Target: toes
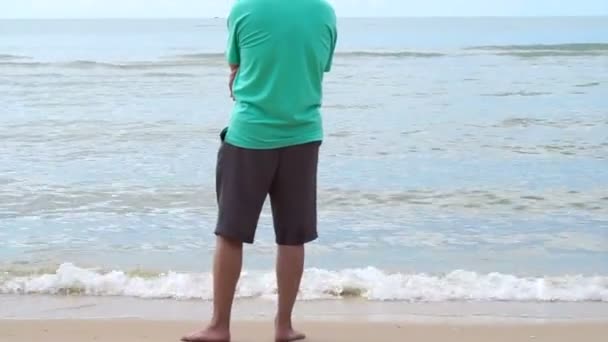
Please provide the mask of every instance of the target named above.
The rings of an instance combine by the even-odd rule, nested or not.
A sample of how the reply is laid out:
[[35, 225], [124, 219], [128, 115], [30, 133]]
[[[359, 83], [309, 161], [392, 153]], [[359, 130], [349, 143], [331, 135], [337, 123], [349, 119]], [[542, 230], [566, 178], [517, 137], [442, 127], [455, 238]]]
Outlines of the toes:
[[181, 338], [181, 341], [184, 342], [194, 342], [193, 339], [193, 335], [187, 335], [189, 336], [185, 336]]
[[195, 335], [197, 334], [193, 334], [191, 335], [185, 336], [181, 338], [181, 341], [184, 342], [197, 342], [206, 341], [201, 338], [202, 337]]

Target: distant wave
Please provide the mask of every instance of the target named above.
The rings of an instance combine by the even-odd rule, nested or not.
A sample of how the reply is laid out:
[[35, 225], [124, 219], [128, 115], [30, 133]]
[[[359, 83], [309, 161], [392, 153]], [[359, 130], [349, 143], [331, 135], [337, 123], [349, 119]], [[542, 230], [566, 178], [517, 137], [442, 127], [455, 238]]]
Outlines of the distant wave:
[[608, 55], [608, 52], [602, 51], [553, 51], [550, 50], [546, 51], [517, 51], [496, 53], [500, 56], [505, 56], [525, 58], [530, 58], [553, 57], [582, 57], [603, 56]]
[[46, 67], [72, 69], [82, 70], [97, 69], [131, 70], [149, 70], [171, 68], [189, 67], [196, 66], [203, 66], [207, 64], [203, 61], [191, 60], [182, 60], [154, 61], [119, 62], [117, 63], [111, 62], [104, 62], [98, 61], [80, 60], [65, 62], [18, 62], [14, 61], [4, 62], [0, 62], [0, 67], [25, 68], [37, 68]]
[[225, 54], [221, 53], [210, 52], [208, 53], [201, 53], [185, 54], [181, 54], [168, 57], [168, 58], [175, 59], [200, 59], [219, 58], [223, 58]]
[[173, 67], [178, 67], [198, 65], [198, 64], [191, 61], [144, 61], [136, 62], [114, 63], [82, 60], [84, 61], [76, 61], [64, 63], [58, 63], [62, 66], [69, 68], [81, 69], [92, 68], [106, 68], [113, 69], [136, 70], [145, 70], [162, 68]]
[[[521, 45], [503, 45], [476, 46], [464, 48], [469, 53], [406, 50], [368, 50], [340, 51], [336, 52], [336, 56], [343, 59], [356, 58], [392, 58], [411, 59], [422, 58], [438, 58], [451, 55], [455, 56], [466, 57], [474, 53], [488, 53], [503, 56], [508, 56], [525, 58], [550, 57], [603, 56], [608, 54], [608, 44], [596, 43], [594, 44]], [[87, 60], [79, 60], [63, 62], [49, 62], [35, 61], [31, 57], [5, 54], [0, 54], [0, 67], [29, 68], [51, 67], [58, 68], [87, 69], [97, 69], [101, 68], [123, 70], [143, 70], [213, 65], [217, 63], [224, 63], [224, 52], [203, 52], [165, 56], [157, 60], [143, 61], [130, 61], [118, 62]]]
[[433, 52], [401, 51], [378, 51], [370, 50], [368, 51], [351, 51], [337, 52], [335, 56], [346, 57], [392, 57], [415, 58], [433, 58], [447, 56], [443, 53]]
[[553, 57], [567, 57], [590, 56], [602, 56], [608, 54], [608, 44], [602, 43], [572, 43], [568, 44], [544, 44], [522, 45], [500, 45], [478, 46], [465, 48], [465, 50], [474, 51], [481, 51], [490, 52], [502, 56], [508, 56], [526, 58]]
[[0, 54], [0, 61], [22, 60], [33, 59], [30, 57], [18, 55], [4, 54]]
[[592, 87], [599, 86], [600, 84], [600, 82], [589, 82], [591, 83], [587, 83], [575, 85], [575, 87]]
[[[79, 60], [63, 62], [51, 62], [29, 61], [18, 60], [15, 58], [0, 58], [0, 67], [17, 68], [38, 68], [45, 67], [75, 69], [80, 69], [84, 70], [91, 69], [137, 70], [149, 70], [170, 68], [191, 67], [212, 65], [218, 63], [224, 63], [224, 53], [195, 53], [193, 54], [186, 54], [163, 57], [159, 60], [143, 61], [114, 62], [87, 60]], [[387, 58], [432, 58], [445, 56], [445, 54], [433, 52], [395, 51], [352, 51], [350, 52], [338, 52], [337, 56], [344, 58], [368, 57]]]
[[[434, 275], [419, 273], [389, 273], [372, 267], [334, 271], [313, 268], [305, 271], [300, 298], [304, 300], [317, 300], [355, 298], [377, 301], [436, 302], [455, 301], [504, 301], [527, 302], [608, 302], [608, 276], [591, 276], [521, 277], [513, 275], [497, 273], [482, 274], [468, 271], [458, 270], [446, 274]], [[11, 294], [24, 295], [31, 294], [101, 296], [119, 296], [148, 298], [197, 299], [210, 300], [212, 296], [212, 281], [210, 273], [182, 273], [172, 272], [156, 274], [129, 273], [121, 270], [106, 272], [82, 268], [66, 262], [55, 271], [28, 275], [0, 272], [0, 294]], [[273, 298], [276, 293], [274, 272], [245, 272], [237, 291], [237, 298]]]
[[196, 77], [196, 75], [191, 73], [187, 73], [169, 72], [148, 72], [143, 74], [144, 77], [165, 78], [183, 78]]
[[544, 92], [522, 91], [517, 91], [519, 92], [504, 92], [487, 94], [483, 94], [483, 96], [504, 97], [521, 96], [525, 97], [540, 96], [546, 95], [550, 95], [553, 93], [545, 92]]
[[477, 46], [466, 48], [468, 50], [490, 50], [513, 51], [604, 51], [608, 52], [608, 43], [570, 43], [566, 44], [542, 44], [520, 45], [499, 45]]
[[108, 67], [120, 67], [123, 65], [95, 61], [81, 60], [76, 60], [76, 61], [61, 63], [57, 63], [55, 64], [60, 65], [71, 68], [87, 68]]
[[50, 65], [49, 63], [37, 62], [28, 62], [4, 61], [0, 61], [0, 67], [14, 67], [27, 68], [31, 68], [42, 67]]

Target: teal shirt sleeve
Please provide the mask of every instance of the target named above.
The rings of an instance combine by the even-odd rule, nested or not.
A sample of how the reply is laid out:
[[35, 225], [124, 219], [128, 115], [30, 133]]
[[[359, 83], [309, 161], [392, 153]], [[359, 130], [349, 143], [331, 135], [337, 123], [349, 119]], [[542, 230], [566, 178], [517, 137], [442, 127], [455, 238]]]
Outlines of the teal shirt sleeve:
[[330, 54], [327, 62], [325, 68], [325, 72], [330, 72], [332, 67], [333, 62], [333, 58], [334, 56], [337, 43], [338, 34], [337, 25], [335, 14], [334, 13], [332, 20], [332, 21], [329, 27], [330, 28], [331, 40], [330, 45]]
[[236, 5], [231, 12], [228, 19], [228, 41], [226, 55], [228, 63], [232, 65], [240, 65], [240, 55], [238, 37], [238, 17], [236, 14]]

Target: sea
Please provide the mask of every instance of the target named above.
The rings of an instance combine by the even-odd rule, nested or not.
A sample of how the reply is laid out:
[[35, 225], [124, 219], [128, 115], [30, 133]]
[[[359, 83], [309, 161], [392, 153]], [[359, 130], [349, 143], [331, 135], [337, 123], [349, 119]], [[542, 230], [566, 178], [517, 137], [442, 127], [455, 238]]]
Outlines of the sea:
[[[608, 17], [530, 18], [339, 18], [339, 39], [333, 71], [326, 75], [323, 110], [325, 133], [319, 168], [319, 240], [309, 246], [300, 300], [310, 304], [326, 302], [389, 307], [498, 303], [518, 305], [588, 303], [608, 316]], [[232, 104], [228, 90], [228, 67], [225, 59], [226, 19], [125, 20], [0, 20], [0, 309], [0, 317], [11, 317], [11, 310], [26, 302], [35, 308], [43, 297], [47, 303], [88, 299], [117, 301], [201, 303], [212, 299], [210, 268], [215, 239], [215, 165], [221, 129], [227, 124]], [[245, 268], [237, 293], [238, 299], [272, 302], [277, 292], [273, 270], [275, 249], [270, 210], [265, 206], [254, 245], [245, 248]]]

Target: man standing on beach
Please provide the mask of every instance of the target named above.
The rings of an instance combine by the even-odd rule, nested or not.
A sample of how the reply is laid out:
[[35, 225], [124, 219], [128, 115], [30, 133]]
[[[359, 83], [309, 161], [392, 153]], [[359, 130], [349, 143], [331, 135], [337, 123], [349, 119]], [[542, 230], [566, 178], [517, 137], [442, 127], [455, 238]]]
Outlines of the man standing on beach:
[[322, 85], [324, 73], [330, 71], [337, 38], [336, 19], [333, 9], [325, 0], [238, 0], [232, 10], [228, 19], [229, 37], [227, 56], [231, 70], [230, 91], [235, 103], [229, 127], [222, 136], [223, 143], [218, 154], [216, 182], [219, 210], [216, 232], [217, 242], [213, 269], [214, 281], [213, 318], [207, 328], [182, 339], [191, 342], [229, 341], [232, 303], [242, 266], [243, 243], [253, 243], [259, 216], [266, 198], [270, 194], [278, 252], [276, 268], [278, 291], [278, 310], [275, 322], [276, 341], [292, 341], [304, 339], [305, 335], [294, 330], [292, 324], [292, 311], [298, 294], [304, 266], [305, 244], [317, 239], [317, 211], [316, 207], [318, 154], [323, 136], [321, 113]]

